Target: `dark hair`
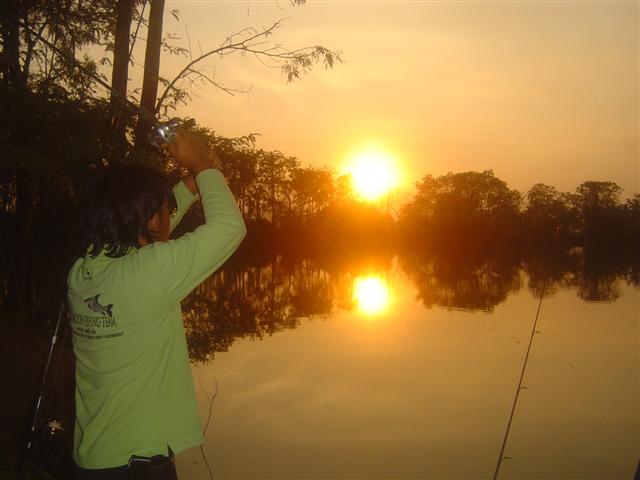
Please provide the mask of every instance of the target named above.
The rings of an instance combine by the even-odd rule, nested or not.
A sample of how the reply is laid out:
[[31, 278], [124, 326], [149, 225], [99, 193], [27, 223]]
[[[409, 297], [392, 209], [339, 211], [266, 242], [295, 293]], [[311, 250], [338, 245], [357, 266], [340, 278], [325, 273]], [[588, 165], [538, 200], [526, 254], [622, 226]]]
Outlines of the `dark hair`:
[[168, 180], [160, 173], [150, 167], [140, 166], [113, 167], [87, 188], [80, 218], [80, 240], [78, 256], [83, 256], [88, 253], [94, 259], [104, 248], [108, 257], [119, 257], [124, 255], [132, 248], [140, 248], [139, 236], [151, 243], [154, 237], [148, 226], [148, 222], [162, 207], [166, 198], [170, 209], [176, 209], [176, 200]]

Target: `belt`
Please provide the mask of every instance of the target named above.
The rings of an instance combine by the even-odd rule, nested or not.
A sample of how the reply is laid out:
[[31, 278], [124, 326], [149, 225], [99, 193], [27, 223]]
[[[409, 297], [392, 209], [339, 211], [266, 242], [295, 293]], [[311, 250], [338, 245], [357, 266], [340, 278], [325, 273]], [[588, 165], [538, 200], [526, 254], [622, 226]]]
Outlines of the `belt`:
[[74, 480], [177, 480], [177, 477], [173, 455], [173, 451], [169, 450], [169, 456], [158, 455], [150, 457], [146, 457], [134, 455], [130, 457], [128, 464], [117, 467], [100, 469], [86, 469], [75, 465]]
[[132, 456], [129, 461], [128, 466], [129, 475], [128, 480], [177, 480], [177, 476], [172, 452], [170, 450], [170, 456], [159, 455], [151, 457]]

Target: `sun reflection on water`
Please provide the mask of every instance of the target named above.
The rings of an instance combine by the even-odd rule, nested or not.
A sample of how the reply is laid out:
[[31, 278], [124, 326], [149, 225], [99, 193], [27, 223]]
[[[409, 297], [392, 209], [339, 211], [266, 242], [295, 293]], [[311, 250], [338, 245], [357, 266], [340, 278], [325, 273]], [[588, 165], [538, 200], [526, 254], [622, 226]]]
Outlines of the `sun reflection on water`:
[[356, 304], [359, 311], [368, 316], [375, 316], [384, 313], [389, 305], [390, 299], [389, 288], [386, 282], [379, 276], [371, 275], [364, 277], [358, 277], [354, 280], [353, 287], [353, 300]]

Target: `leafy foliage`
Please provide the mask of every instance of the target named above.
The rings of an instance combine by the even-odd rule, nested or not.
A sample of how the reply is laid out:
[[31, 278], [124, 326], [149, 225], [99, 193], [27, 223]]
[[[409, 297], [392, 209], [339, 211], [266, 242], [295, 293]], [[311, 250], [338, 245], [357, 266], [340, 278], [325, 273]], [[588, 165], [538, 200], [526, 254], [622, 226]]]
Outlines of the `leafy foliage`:
[[402, 211], [402, 216], [406, 223], [417, 226], [426, 235], [430, 236], [436, 241], [465, 243], [470, 239], [475, 242], [480, 242], [506, 238], [514, 234], [518, 227], [521, 198], [519, 192], [509, 189], [505, 182], [495, 177], [492, 171], [474, 172], [451, 173], [437, 178], [427, 175], [417, 185], [417, 195]]
[[402, 208], [400, 220], [405, 236], [415, 241], [427, 241], [452, 248], [512, 248], [516, 245], [538, 246], [544, 248], [559, 244], [570, 246], [588, 244], [610, 245], [614, 243], [630, 246], [634, 245], [631, 239], [639, 238], [637, 222], [637, 196], [623, 204], [618, 200], [622, 189], [613, 182], [587, 181], [578, 186], [575, 193], [561, 192], [551, 186], [539, 183], [534, 185], [523, 197], [519, 192], [509, 189], [505, 182], [495, 177], [492, 171], [452, 173], [436, 178], [428, 175], [416, 184], [417, 191], [415, 197]]

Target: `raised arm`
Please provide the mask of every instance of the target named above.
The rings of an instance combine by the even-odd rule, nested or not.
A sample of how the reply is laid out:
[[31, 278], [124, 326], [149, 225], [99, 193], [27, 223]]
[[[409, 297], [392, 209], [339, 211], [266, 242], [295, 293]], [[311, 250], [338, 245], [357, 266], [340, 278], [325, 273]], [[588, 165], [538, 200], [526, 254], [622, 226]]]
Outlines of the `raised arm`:
[[148, 296], [147, 300], [162, 303], [179, 301], [187, 295], [199, 284], [221, 266], [237, 248], [246, 234], [246, 230], [242, 217], [235, 200], [221, 172], [214, 168], [214, 160], [217, 156], [210, 154], [207, 148], [197, 136], [189, 133], [179, 132], [175, 143], [168, 148], [181, 165], [188, 169], [195, 177], [203, 206], [205, 217], [205, 224], [178, 239], [167, 242], [157, 242], [139, 249], [138, 253], [127, 259], [128, 278], [137, 283], [145, 285], [143, 296]]
[[[170, 231], [172, 231], [180, 222], [190, 207], [197, 199], [199, 194], [195, 176], [192, 172], [184, 177], [174, 186], [173, 190], [177, 203], [177, 208], [175, 213], [170, 220]], [[187, 165], [193, 163], [193, 159], [190, 162], [189, 155], [203, 155], [199, 147], [185, 151], [182, 149], [179, 153], [176, 145], [169, 144], [166, 147], [173, 156], [181, 155], [181, 159], [187, 156]], [[208, 149], [206, 160], [211, 168], [219, 168], [221, 162], [214, 149]], [[193, 139], [179, 131], [180, 135], [176, 140], [181, 143], [186, 142], [198, 141], [198, 139]], [[179, 160], [180, 164], [184, 166], [184, 161]]]
[[[195, 180], [190, 173], [187, 177], [185, 177], [173, 187], [173, 192], [176, 199], [177, 206], [175, 214], [170, 219], [170, 231], [173, 231], [174, 229], [180, 222], [193, 203], [198, 199], [198, 192]], [[191, 187], [191, 182], [194, 186]]]

